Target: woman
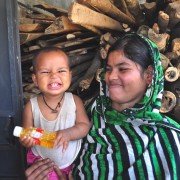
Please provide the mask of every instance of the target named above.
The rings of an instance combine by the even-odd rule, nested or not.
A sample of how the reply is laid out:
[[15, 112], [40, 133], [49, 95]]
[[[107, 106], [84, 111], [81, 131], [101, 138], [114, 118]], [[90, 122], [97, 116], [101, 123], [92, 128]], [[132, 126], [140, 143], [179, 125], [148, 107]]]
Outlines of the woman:
[[[142, 36], [135, 34], [126, 34], [113, 45], [110, 48], [107, 58], [107, 63], [105, 66], [105, 71], [101, 75], [100, 94], [92, 104], [88, 111], [89, 116], [91, 119], [92, 126], [89, 133], [85, 139], [79, 157], [74, 164], [73, 175], [74, 179], [108, 179], [180, 179], [180, 125], [169, 118], [159, 113], [159, 109], [161, 105], [164, 78], [163, 77], [163, 71], [161, 66], [160, 55], [156, 45], [148, 39]], [[33, 177], [34, 173], [29, 173], [29, 177]]]

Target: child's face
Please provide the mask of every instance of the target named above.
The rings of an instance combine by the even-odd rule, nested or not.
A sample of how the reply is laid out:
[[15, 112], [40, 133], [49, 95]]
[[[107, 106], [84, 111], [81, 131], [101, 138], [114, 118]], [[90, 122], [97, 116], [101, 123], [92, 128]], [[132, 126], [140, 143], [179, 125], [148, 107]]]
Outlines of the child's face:
[[32, 75], [33, 82], [35, 83], [44, 94], [54, 95], [58, 95], [65, 92], [69, 87], [71, 82], [71, 76], [72, 78], [71, 72], [69, 68], [68, 60], [66, 55], [62, 52], [57, 51], [53, 51], [51, 52], [46, 52], [39, 55], [37, 60], [36, 67], [36, 73]]

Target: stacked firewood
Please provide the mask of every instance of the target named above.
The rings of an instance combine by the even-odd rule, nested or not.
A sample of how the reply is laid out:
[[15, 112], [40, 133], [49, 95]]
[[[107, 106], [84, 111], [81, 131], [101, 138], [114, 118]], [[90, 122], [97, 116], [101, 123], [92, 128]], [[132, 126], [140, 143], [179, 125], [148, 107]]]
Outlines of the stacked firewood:
[[22, 70], [24, 97], [26, 102], [29, 98], [39, 93], [39, 90], [34, 85], [31, 79], [32, 67], [32, 59], [35, 52], [44, 47], [51, 46], [59, 47], [69, 55], [73, 76], [72, 83], [69, 91], [78, 94], [84, 101], [86, 106], [91, 99], [95, 97], [98, 91], [98, 74], [104, 59], [106, 59], [108, 49], [119, 37], [123, 32], [136, 32], [144, 35], [156, 43], [161, 53], [165, 79], [165, 90], [163, 98], [163, 104], [161, 108], [161, 112], [170, 115], [178, 121], [180, 110], [180, 37], [180, 1], [175, 0], [171, 1], [167, 0], [163, 1], [158, 0], [154, 1], [149, 0], [140, 4], [138, 0], [105, 0], [101, 1], [93, 0], [77, 0], [71, 4], [68, 10], [56, 7], [39, 0], [34, 2], [33, 6], [26, 5], [19, 2], [19, 23], [21, 50]]

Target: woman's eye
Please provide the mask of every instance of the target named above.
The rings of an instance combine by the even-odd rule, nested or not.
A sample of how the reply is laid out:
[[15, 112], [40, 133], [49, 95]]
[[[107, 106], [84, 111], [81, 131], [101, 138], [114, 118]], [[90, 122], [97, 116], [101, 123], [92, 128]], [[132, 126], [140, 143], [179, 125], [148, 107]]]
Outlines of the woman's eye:
[[106, 72], [110, 72], [112, 70], [110, 68], [106, 68], [105, 70]]
[[122, 71], [127, 71], [129, 69], [125, 68], [120, 68], [119, 71], [124, 72]]

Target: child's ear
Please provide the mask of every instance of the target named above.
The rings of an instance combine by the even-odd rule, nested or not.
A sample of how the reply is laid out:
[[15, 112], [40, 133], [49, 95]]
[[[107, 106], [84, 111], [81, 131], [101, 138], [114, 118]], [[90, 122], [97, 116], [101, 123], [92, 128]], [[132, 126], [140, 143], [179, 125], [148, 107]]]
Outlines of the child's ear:
[[32, 79], [35, 85], [38, 86], [36, 76], [35, 74], [32, 74]]
[[152, 65], [149, 65], [147, 69], [145, 71], [145, 78], [148, 85], [152, 83], [153, 74], [153, 70], [154, 70]]

